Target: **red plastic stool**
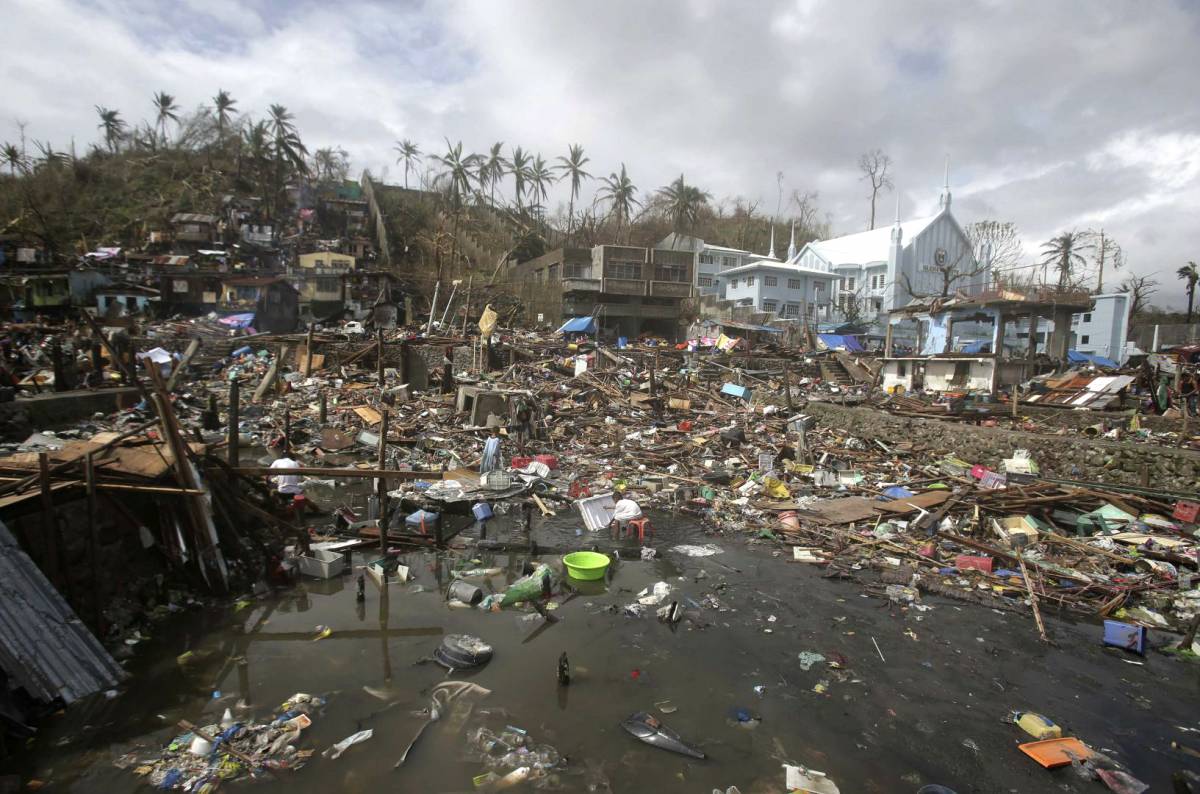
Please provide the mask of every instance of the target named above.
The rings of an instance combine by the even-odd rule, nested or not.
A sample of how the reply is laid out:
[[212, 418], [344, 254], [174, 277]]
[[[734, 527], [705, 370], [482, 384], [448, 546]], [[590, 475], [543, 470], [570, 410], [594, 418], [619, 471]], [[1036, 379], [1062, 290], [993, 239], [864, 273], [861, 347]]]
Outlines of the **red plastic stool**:
[[653, 534], [653, 528], [648, 518], [643, 516], [638, 518], [631, 519], [628, 521], [626, 530], [627, 536], [631, 536], [636, 528], [639, 542], [644, 542], [647, 533]]

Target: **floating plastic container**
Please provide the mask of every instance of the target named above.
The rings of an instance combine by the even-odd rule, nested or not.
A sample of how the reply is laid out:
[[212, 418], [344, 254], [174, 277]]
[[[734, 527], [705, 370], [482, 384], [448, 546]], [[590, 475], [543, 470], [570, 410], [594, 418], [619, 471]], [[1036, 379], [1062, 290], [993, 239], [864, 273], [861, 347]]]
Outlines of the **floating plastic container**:
[[485, 521], [493, 517], [493, 511], [489, 504], [485, 502], [479, 502], [474, 504], [472, 510], [477, 521]]
[[1086, 760], [1092, 756], [1091, 750], [1077, 738], [1059, 738], [1018, 745], [1018, 749], [1035, 760], [1046, 769], [1050, 769], [1070, 765], [1073, 759]]
[[419, 509], [407, 516], [405, 520], [406, 526], [416, 528], [420, 528], [422, 532], [429, 530], [433, 530], [437, 528], [441, 516], [437, 513]]
[[299, 569], [305, 575], [321, 579], [330, 579], [339, 575], [346, 569], [346, 558], [342, 553], [321, 549], [313, 550], [312, 556], [299, 556], [298, 561]]
[[558, 469], [558, 458], [553, 455], [540, 454], [533, 457], [534, 461], [544, 464], [552, 471]]
[[1014, 712], [1012, 716], [1013, 722], [1037, 741], [1062, 738], [1062, 728], [1043, 716], [1032, 712]]
[[569, 553], [562, 558], [570, 578], [587, 581], [597, 580], [603, 578], [605, 571], [611, 563], [611, 559], [603, 554], [587, 551]]
[[1145, 627], [1111, 620], [1104, 620], [1103, 645], [1121, 648], [1131, 651], [1140, 655], [1144, 654], [1147, 636], [1147, 631]]
[[243, 346], [231, 352], [230, 355], [231, 358], [238, 358], [246, 354], [251, 352], [251, 347], [247, 345], [248, 346]]
[[491, 490], [500, 491], [510, 488], [513, 484], [513, 477], [509, 472], [496, 470], [487, 472], [481, 476], [480, 481], [482, 486]]
[[529, 456], [513, 456], [511, 459], [511, 468], [516, 469], [522, 469], [529, 465], [533, 461], [533, 457]]

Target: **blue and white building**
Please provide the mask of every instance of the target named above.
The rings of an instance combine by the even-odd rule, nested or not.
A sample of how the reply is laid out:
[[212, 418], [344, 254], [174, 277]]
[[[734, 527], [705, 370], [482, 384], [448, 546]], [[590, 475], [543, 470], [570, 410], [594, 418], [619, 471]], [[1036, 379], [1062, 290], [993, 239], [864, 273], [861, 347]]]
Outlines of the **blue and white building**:
[[694, 286], [698, 295], [713, 295], [725, 298], [723, 290], [725, 283], [721, 276], [725, 271], [742, 266], [756, 258], [755, 254], [746, 250], [710, 244], [699, 238], [676, 233], [672, 233], [657, 244], [655, 249], [676, 250], [691, 250], [694, 254]]
[[842, 320], [854, 314], [869, 322], [877, 319], [917, 299], [960, 291], [970, 296], [982, 292], [988, 284], [988, 263], [978, 260], [968, 237], [951, 212], [951, 194], [947, 184], [939, 200], [939, 209], [935, 214], [901, 222], [898, 203], [896, 222], [891, 226], [821, 241], [811, 241], [797, 251], [793, 238], [784, 261], [775, 258], [773, 237], [770, 254], [718, 274], [725, 298], [763, 312], [775, 312], [781, 317], [804, 317], [825, 320]]
[[793, 229], [787, 260], [781, 261], [775, 256], [773, 226], [770, 249], [766, 257], [756, 258], [744, 265], [723, 271], [719, 276], [725, 299], [740, 307], [749, 307], [758, 312], [772, 313], [783, 319], [798, 319], [806, 317], [814, 321], [831, 319], [838, 275], [830, 268], [818, 262], [813, 267], [798, 263]]

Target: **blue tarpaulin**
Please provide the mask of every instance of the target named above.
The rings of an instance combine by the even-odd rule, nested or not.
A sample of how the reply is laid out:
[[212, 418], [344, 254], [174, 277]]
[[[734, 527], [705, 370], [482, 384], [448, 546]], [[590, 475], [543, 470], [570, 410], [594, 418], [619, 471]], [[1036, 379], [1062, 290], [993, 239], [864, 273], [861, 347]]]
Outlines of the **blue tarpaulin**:
[[596, 331], [595, 319], [591, 316], [574, 318], [568, 320], [558, 329], [557, 333], [575, 333], [594, 334]]
[[825, 334], [818, 334], [818, 339], [821, 345], [830, 350], [841, 349], [851, 352], [863, 352], [864, 349], [856, 337], [847, 335]]
[[1068, 353], [1068, 360], [1073, 363], [1091, 363], [1103, 367], [1113, 369], [1119, 369], [1120, 365], [1115, 361], [1108, 358], [1093, 354], [1082, 353], [1071, 349]]

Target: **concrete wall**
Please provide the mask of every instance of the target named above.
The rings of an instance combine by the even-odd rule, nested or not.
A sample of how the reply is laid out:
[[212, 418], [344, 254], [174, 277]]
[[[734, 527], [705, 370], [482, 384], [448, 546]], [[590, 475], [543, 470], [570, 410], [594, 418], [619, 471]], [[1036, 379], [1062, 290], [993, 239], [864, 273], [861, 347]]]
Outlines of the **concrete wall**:
[[[872, 408], [843, 407], [827, 403], [809, 403], [805, 411], [817, 417], [820, 427], [837, 429], [845, 434], [868, 440], [877, 438], [886, 444], [910, 440], [914, 445], [914, 458], [927, 464], [944, 455], [952, 454], [966, 461], [1000, 471], [1004, 459], [1020, 448], [1028, 449], [1044, 475], [1059, 478], [1137, 486], [1141, 483], [1143, 466], [1148, 468], [1151, 487], [1185, 493], [1200, 492], [1200, 452], [1191, 451], [1149, 444], [1090, 439], [1086, 437], [1048, 435], [996, 428], [979, 427], [936, 420], [894, 416]], [[1092, 421], [1100, 421], [1099, 415], [1091, 414]]]

